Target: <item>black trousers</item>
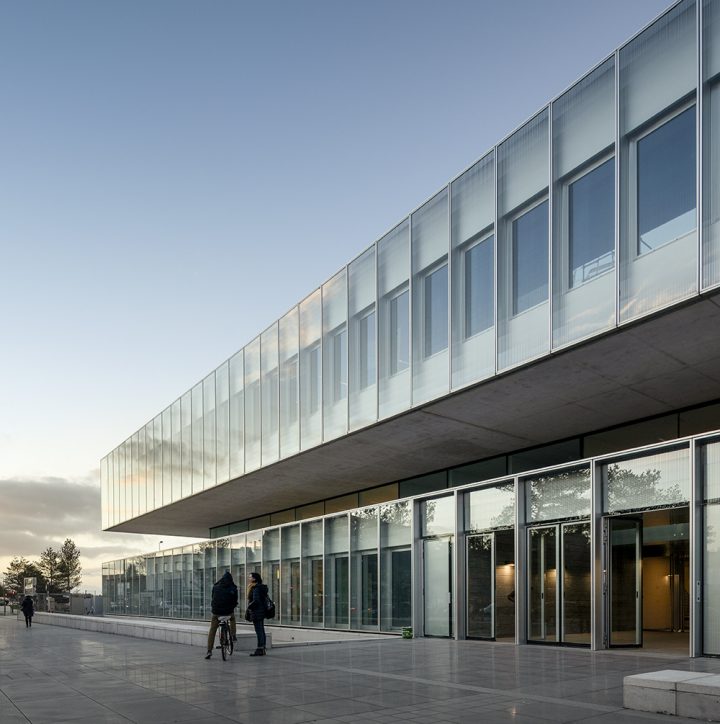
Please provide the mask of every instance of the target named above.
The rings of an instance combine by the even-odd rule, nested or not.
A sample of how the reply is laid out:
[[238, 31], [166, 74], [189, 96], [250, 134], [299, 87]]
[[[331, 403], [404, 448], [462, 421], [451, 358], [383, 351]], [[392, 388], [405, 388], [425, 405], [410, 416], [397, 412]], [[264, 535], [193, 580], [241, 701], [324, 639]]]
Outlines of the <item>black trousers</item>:
[[31, 627], [32, 621], [32, 616], [26, 615], [25, 614], [25, 619], [26, 627]]
[[254, 619], [253, 623], [257, 638], [257, 647], [264, 649], [266, 646], [266, 636], [264, 626], [264, 620], [260, 619], [258, 620]]

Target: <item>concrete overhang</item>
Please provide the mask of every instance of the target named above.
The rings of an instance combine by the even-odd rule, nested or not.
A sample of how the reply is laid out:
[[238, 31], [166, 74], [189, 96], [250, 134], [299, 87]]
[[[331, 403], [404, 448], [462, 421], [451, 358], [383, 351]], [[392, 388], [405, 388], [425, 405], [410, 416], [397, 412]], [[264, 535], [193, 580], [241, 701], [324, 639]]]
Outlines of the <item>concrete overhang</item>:
[[553, 354], [377, 424], [329, 442], [110, 528], [114, 531], [207, 537], [209, 528], [461, 464], [586, 433], [720, 398], [720, 295], [702, 297]]

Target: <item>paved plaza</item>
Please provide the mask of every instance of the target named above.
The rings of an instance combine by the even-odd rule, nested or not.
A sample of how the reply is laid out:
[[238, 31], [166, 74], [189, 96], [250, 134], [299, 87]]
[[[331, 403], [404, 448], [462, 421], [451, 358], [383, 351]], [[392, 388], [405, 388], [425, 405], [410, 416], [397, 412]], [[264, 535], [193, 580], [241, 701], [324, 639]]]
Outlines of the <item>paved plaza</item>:
[[256, 724], [410, 722], [434, 724], [466, 722], [577, 722], [617, 724], [654, 721], [698, 723], [694, 720], [622, 711], [622, 679], [624, 675], [668, 668], [720, 672], [720, 659], [694, 660], [628, 652], [594, 653], [584, 650], [433, 639], [353, 641], [345, 643], [275, 648], [264, 658], [250, 658], [244, 650], [223, 663], [218, 650], [209, 662], [196, 647], [40, 625], [28, 630], [13, 617], [0, 618], [0, 720], [1, 724], [76, 722], [80, 724], [194, 722], [252, 722]]

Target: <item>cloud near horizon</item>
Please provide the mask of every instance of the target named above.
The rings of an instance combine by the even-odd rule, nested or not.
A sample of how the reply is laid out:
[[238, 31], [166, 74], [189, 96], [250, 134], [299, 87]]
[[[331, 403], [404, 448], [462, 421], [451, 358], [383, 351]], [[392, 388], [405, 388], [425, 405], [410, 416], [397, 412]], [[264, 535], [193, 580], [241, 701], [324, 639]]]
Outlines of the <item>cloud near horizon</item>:
[[[99, 593], [101, 589], [101, 564], [106, 561], [150, 551], [156, 549], [161, 536], [120, 533], [106, 533], [101, 530], [100, 510], [101, 496], [97, 474], [76, 480], [53, 477], [34, 479], [0, 479], [0, 576], [4, 573], [12, 557], [23, 556], [34, 562], [48, 546], [59, 548], [67, 537], [73, 539], [81, 551], [82, 589]], [[189, 540], [162, 536], [167, 546]]]

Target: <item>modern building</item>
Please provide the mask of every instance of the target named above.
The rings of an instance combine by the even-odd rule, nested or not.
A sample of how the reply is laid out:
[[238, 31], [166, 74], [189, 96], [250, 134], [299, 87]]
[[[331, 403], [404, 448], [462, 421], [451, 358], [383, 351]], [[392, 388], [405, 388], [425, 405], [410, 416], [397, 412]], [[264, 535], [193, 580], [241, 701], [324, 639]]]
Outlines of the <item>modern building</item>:
[[207, 618], [209, 587], [225, 568], [242, 581], [249, 570], [262, 571], [278, 607], [280, 625], [385, 632], [412, 626], [416, 635], [607, 647], [642, 646], [720, 656], [720, 37], [720, 3], [714, 0], [681, 0], [527, 121], [262, 333], [102, 459], [102, 527], [106, 530], [206, 537], [207, 542], [107, 563], [102, 572], [107, 611], [132, 615]]

